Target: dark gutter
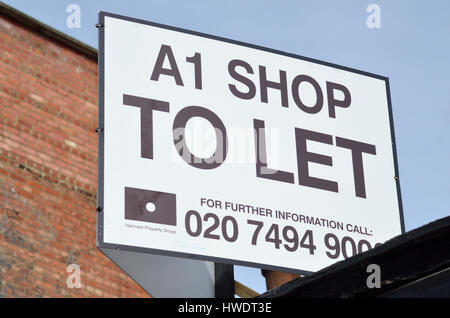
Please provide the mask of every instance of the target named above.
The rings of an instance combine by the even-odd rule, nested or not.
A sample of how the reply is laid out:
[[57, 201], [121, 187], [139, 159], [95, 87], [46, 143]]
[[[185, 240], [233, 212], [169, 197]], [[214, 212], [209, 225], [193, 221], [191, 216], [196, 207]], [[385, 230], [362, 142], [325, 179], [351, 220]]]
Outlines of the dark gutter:
[[[438, 279], [439, 284], [433, 284], [435, 290], [439, 289], [441, 293], [433, 296], [450, 297], [449, 269], [450, 265], [450, 217], [446, 217], [396, 237], [370, 250], [334, 264], [320, 271], [305, 277], [298, 278], [279, 287], [268, 291], [258, 297], [265, 298], [280, 298], [284, 297], [305, 298], [341, 298], [364, 297], [385, 297], [405, 295], [410, 295], [399, 291], [406, 290], [416, 296], [426, 295], [428, 290], [417, 290], [414, 294], [412, 291], [414, 286], [429, 286], [432, 278], [436, 281]], [[373, 272], [367, 272], [367, 267], [370, 263], [380, 265], [381, 281], [380, 288], [369, 288], [366, 283], [369, 276]]]
[[0, 1], [0, 15], [8, 18], [32, 30], [66, 46], [88, 57], [89, 58], [97, 61], [98, 57], [98, 51], [94, 48], [63, 33], [11, 7]]

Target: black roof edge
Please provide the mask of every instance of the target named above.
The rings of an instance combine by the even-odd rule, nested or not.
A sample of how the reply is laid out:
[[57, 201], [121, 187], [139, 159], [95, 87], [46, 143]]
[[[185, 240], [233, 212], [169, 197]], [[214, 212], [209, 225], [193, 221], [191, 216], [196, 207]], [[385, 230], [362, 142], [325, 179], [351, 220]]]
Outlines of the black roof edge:
[[78, 40], [43, 23], [12, 7], [0, 1], [0, 16], [4, 16], [12, 20], [17, 22], [26, 27], [34, 31], [60, 43], [86, 56], [91, 59], [98, 60], [98, 51], [94, 48]]
[[[450, 216], [448, 216], [395, 237], [380, 245], [370, 250], [336, 263], [308, 276], [298, 278], [279, 287], [270, 290], [258, 296], [262, 298], [280, 298], [284, 297], [299, 298], [310, 298], [373, 297], [382, 297], [384, 293], [388, 292], [410, 283], [450, 268]], [[367, 270], [367, 266], [371, 264], [380, 265], [381, 283], [379, 288], [368, 288], [367, 279], [373, 272]]]

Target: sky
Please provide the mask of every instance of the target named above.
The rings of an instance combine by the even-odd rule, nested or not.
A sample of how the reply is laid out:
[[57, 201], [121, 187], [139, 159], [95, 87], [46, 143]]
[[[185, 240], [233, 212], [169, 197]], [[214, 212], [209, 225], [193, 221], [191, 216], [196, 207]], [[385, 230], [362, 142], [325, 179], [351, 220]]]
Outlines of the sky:
[[[407, 231], [443, 217], [450, 215], [450, 77], [450, 0], [398, 0], [394, 1], [332, 0], [297, 1], [261, 0], [229, 0], [225, 1], [203, 0], [184, 1], [180, 0], [126, 0], [5, 0], [7, 4], [97, 49], [97, 31], [95, 27], [98, 11], [105, 11], [232, 39], [309, 57], [389, 77], [390, 85], [405, 227]], [[260, 293], [265, 291], [265, 281], [258, 269], [235, 266], [235, 279]], [[80, 23], [79, 28], [67, 24], [67, 8], [71, 3], [80, 7]], [[367, 24], [367, 19], [373, 13], [371, 4], [375, 4], [379, 10], [379, 24]]]

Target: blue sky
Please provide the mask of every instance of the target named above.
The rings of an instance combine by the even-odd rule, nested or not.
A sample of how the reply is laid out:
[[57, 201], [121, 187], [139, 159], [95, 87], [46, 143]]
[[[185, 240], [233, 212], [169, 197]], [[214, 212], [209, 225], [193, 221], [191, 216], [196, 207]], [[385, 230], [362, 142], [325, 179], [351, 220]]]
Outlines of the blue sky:
[[[406, 231], [450, 214], [450, 77], [450, 0], [427, 1], [423, 0], [370, 1], [356, 0], [337, 1], [333, 0], [300, 1], [238, 0], [217, 1], [199, 0], [186, 1], [178, 0], [157, 1], [153, 0], [37, 0], [6, 0], [4, 2], [57, 29], [92, 46], [97, 48], [97, 12], [102, 10], [246, 42], [318, 59], [390, 77], [392, 101]], [[265, 291], [265, 282], [259, 270], [236, 266], [235, 273], [236, 279], [259, 292]], [[67, 6], [73, 3], [81, 7], [81, 28], [68, 28], [65, 21], [69, 15], [66, 11]], [[367, 6], [373, 3], [380, 6], [381, 28], [368, 28], [365, 21], [369, 15], [366, 11]]]

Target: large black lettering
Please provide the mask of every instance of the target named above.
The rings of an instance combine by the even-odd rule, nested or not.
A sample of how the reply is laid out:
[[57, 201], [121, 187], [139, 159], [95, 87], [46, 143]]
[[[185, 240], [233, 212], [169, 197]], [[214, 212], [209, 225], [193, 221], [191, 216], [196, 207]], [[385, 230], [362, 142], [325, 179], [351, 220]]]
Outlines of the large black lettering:
[[[174, 56], [171, 47], [167, 45], [162, 45], [159, 52], [152, 74], [150, 78], [151, 80], [158, 81], [161, 74], [171, 76], [175, 79], [176, 84], [179, 86], [183, 86], [183, 82]], [[163, 66], [166, 56], [169, 62], [170, 68], [164, 68]]]
[[336, 146], [352, 150], [351, 151], [352, 157], [354, 179], [355, 189], [355, 194], [357, 197], [366, 198], [366, 194], [364, 172], [362, 156], [362, 153], [366, 153], [376, 155], [376, 147], [373, 145], [352, 140], [339, 137], [336, 137]]
[[299, 184], [302, 185], [334, 192], [338, 192], [338, 183], [333, 181], [312, 177], [309, 174], [308, 162], [312, 162], [328, 166], [332, 166], [332, 158], [328, 156], [307, 151], [306, 141], [309, 140], [332, 145], [333, 143], [331, 135], [320, 133], [299, 128], [295, 128], [295, 133], [297, 152], [297, 160], [299, 179]]
[[129, 95], [123, 94], [123, 104], [129, 106], [139, 107], [140, 109], [141, 153], [141, 158], [153, 159], [153, 111], [169, 112], [169, 104], [168, 102]]
[[[329, 117], [334, 118], [336, 118], [336, 114], [335, 109], [337, 107], [346, 108], [350, 106], [351, 102], [351, 96], [349, 90], [343, 85], [337, 83], [326, 81], [327, 93], [328, 107], [329, 113]], [[338, 90], [342, 92], [344, 96], [344, 99], [340, 100], [336, 99], [334, 95], [334, 90]]]
[[265, 67], [260, 65], [259, 68], [260, 90], [261, 97], [261, 101], [268, 104], [268, 88], [271, 88], [280, 90], [281, 96], [281, 103], [283, 107], [288, 107], [287, 79], [286, 72], [282, 70], [279, 71], [280, 81], [276, 82], [267, 80], [266, 69]]
[[287, 172], [285, 171], [268, 168], [267, 159], [266, 141], [265, 134], [265, 128], [264, 121], [255, 119], [254, 120], [255, 139], [256, 149], [256, 173], [257, 177], [263, 178], [290, 183], [294, 183], [294, 177], [293, 173]]
[[[221, 165], [224, 161], [226, 157], [228, 149], [228, 140], [225, 126], [218, 116], [210, 110], [199, 106], [188, 106], [179, 111], [174, 120], [173, 127], [173, 140], [176, 148], [180, 156], [191, 166], [202, 169], [213, 169]], [[208, 158], [200, 158], [191, 153], [187, 146], [185, 139], [185, 128], [188, 121], [194, 117], [200, 117], [208, 120], [215, 129], [216, 135], [216, 151]]]
[[[303, 111], [312, 114], [316, 114], [322, 109], [323, 105], [323, 94], [319, 84], [312, 77], [305, 75], [299, 75], [294, 78], [292, 85], [292, 92], [293, 98], [297, 106]], [[313, 87], [316, 93], [316, 102], [314, 106], [308, 106], [304, 104], [300, 98], [299, 91], [299, 87], [302, 82], [310, 83]]]
[[228, 86], [232, 94], [237, 97], [243, 99], [252, 99], [256, 94], [256, 88], [254, 83], [248, 78], [236, 72], [236, 67], [240, 66], [245, 69], [247, 73], [252, 74], [254, 73], [252, 68], [247, 62], [237, 59], [233, 59], [235, 60], [230, 61], [228, 65], [228, 71], [231, 77], [236, 80], [248, 87], [248, 92], [242, 92], [237, 89], [235, 85], [229, 84]]

